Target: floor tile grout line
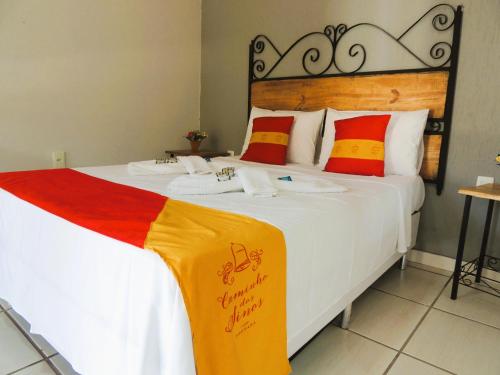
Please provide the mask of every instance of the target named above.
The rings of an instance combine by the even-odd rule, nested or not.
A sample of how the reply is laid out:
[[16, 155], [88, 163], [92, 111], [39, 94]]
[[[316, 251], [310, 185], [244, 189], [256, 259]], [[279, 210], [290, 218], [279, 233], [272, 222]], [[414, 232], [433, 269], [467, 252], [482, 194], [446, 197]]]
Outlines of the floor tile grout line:
[[[349, 329], [348, 331], [365, 339], [385, 347], [385, 348], [389, 349], [397, 354], [398, 354], [398, 349], [396, 349], [388, 345], [371, 338], [360, 333]], [[407, 356], [424, 363], [430, 366], [438, 369], [450, 374], [455, 375], [457, 375], [456, 374], [450, 371], [423, 360], [407, 353], [400, 353]]]
[[430, 312], [431, 312], [434, 305], [443, 293], [446, 288], [452, 279], [451, 275], [445, 284], [442, 288], [440, 292], [428, 308], [427, 310], [417, 324], [403, 344], [394, 358], [388, 366], [383, 374], [386, 375], [390, 370], [393, 366], [397, 360], [403, 352], [407, 345]]
[[418, 361], [426, 364], [430, 366], [438, 369], [442, 371], [453, 375], [458, 375], [455, 373], [451, 372], [451, 371], [440, 367], [431, 363], [414, 356], [410, 354], [406, 353], [401, 353], [401, 354], [409, 357]]
[[50, 368], [54, 371], [56, 375], [63, 375], [62, 373], [56, 366], [53, 362], [52, 359], [53, 358], [60, 353], [56, 353], [49, 357], [48, 357], [46, 361]]
[[[422, 306], [426, 307], [426, 308], [430, 306], [430, 305], [420, 302], [413, 300], [409, 298], [394, 294], [395, 293], [388, 292], [384, 290], [379, 289], [374, 287], [369, 287], [372, 289], [385, 294], [395, 297], [411, 302], [415, 303]], [[440, 290], [439, 295], [441, 294], [441, 291]]]
[[480, 321], [466, 317], [462, 316], [458, 314], [447, 311], [437, 307], [431, 307], [435, 310], [451, 315], [455, 317], [464, 319], [469, 321], [472, 322], [492, 328], [496, 330], [500, 331], [500, 327], [497, 327]]
[[[378, 344], [387, 348], [388, 349], [397, 353], [400, 351], [386, 344], [364, 335], [358, 332], [348, 329], [349, 332], [359, 336], [372, 342]], [[450, 371], [423, 360], [407, 353], [400, 353], [402, 354], [410, 357], [414, 359], [427, 364], [433, 367], [443, 371], [451, 374], [456, 375], [456, 374]]]
[[7, 375], [13, 375], [31, 367], [35, 365], [39, 364], [46, 361], [45, 360], [44, 358], [43, 358], [39, 360], [23, 367], [17, 369], [13, 371], [6, 374]]
[[[410, 334], [409, 338], [405, 341], [403, 345], [399, 350], [392, 347], [388, 345], [366, 336], [358, 332], [348, 329], [347, 331], [372, 342], [380, 345], [392, 351], [396, 352], [395, 356], [384, 373], [385, 375], [390, 369], [402, 352], [402, 351], [413, 334], [427, 315], [444, 291], [449, 283], [451, 279], [452, 275], [445, 275], [434, 272], [409, 265], [411, 268], [441, 276], [447, 279], [444, 285], [439, 292], [430, 305], [428, 305], [394, 294], [381, 290], [372, 286], [370, 288], [394, 297], [418, 304], [427, 308], [427, 309], [421, 319], [417, 324]], [[413, 358], [429, 365], [433, 367], [451, 374], [454, 374], [449, 371], [417, 358], [407, 354], [403, 352], [403, 354]]]
[[25, 331], [22, 327], [10, 313], [6, 311], [6, 315], [29, 342], [42, 357], [44, 360], [48, 358], [40, 347], [35, 343], [33, 339], [28, 332]]
[[[358, 332], [348, 329], [347, 331], [354, 334], [359, 336], [372, 342], [383, 346], [395, 352], [399, 351], [398, 350], [384, 343], [378, 341], [374, 339], [364, 335]], [[342, 329], [341, 327], [340, 329]]]
[[433, 271], [426, 269], [415, 266], [412, 264], [408, 264], [408, 267], [415, 269], [416, 269], [430, 273], [441, 276], [448, 278], [453, 276], [452, 274], [448, 275], [434, 271]]
[[[432, 305], [427, 305], [423, 303], [412, 300], [408, 298], [397, 295], [374, 287], [370, 287], [373, 289], [391, 296], [396, 297], [423, 306], [427, 307], [426, 314], [430, 307], [432, 309]], [[394, 351], [399, 352], [400, 350], [394, 348], [388, 345], [366, 336], [358, 332], [349, 329], [349, 331], [371, 341]], [[402, 353], [414, 359], [427, 364], [433, 367], [448, 373], [453, 374], [452, 372], [413, 356], [406, 353]], [[437, 301], [444, 291], [450, 280], [447, 280], [443, 288], [439, 292], [436, 299], [433, 303], [437, 302]], [[397, 359], [396, 357], [400, 356], [398, 354], [393, 360]], [[423, 271], [430, 272], [430, 271], [423, 270]], [[441, 275], [445, 277], [447, 276]]]
[[32, 346], [38, 353], [42, 358], [55, 373], [57, 375], [62, 375], [60, 371], [57, 369], [45, 354], [41, 348], [36, 344], [28, 332], [26, 332], [9, 312], [10, 311], [3, 311], [6, 315], [20, 332], [28, 341]]
[[[370, 286], [369, 288], [377, 291], [395, 297], [427, 307], [431, 307], [436, 310], [464, 319], [493, 328], [500, 331], [500, 327], [497, 327], [490, 324], [486, 323], [470, 318], [454, 313], [432, 305], [428, 305], [424, 303], [410, 299], [410, 298], [405, 297], [383, 290], [373, 286]], [[443, 294], [444, 290], [440, 290], [438, 297], [439, 297]], [[446, 280], [445, 286], [449, 285], [449, 280]], [[435, 304], [436, 300], [433, 304]]]
[[35, 350], [41, 355], [43, 359], [56, 375], [62, 375], [61, 373], [52, 362], [50, 359], [51, 358], [59, 353], [56, 353], [51, 356], [47, 356], [43, 351], [33, 339], [30, 334], [23, 329], [23, 328], [11, 314], [10, 314], [8, 310], [4, 311], [7, 316], [21, 333], [28, 341]]

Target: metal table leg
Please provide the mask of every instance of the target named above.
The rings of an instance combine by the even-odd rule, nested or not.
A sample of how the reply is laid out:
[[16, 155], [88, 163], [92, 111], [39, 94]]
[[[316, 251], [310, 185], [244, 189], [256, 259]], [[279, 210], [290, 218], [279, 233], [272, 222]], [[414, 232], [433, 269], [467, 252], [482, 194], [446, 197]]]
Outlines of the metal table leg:
[[462, 221], [459, 241], [456, 258], [455, 268], [453, 278], [453, 282], [451, 295], [451, 299], [456, 300], [457, 296], [459, 281], [461, 273], [461, 266], [463, 258], [464, 248], [467, 232], [471, 203], [472, 197], [467, 194], [465, 202]]
[[495, 201], [491, 199], [489, 202], [486, 220], [483, 235], [480, 253], [478, 260], [477, 271], [476, 275], [475, 280], [478, 284], [481, 280], [481, 276], [484, 263], [484, 258], [486, 253], [488, 242], [490, 229], [494, 205]]

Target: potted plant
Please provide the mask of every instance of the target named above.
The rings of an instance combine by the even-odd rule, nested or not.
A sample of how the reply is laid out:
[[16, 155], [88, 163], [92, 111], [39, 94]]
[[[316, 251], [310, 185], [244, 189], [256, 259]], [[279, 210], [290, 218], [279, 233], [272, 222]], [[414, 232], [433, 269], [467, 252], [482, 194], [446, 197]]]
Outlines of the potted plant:
[[190, 130], [185, 136], [186, 139], [190, 141], [191, 147], [191, 151], [194, 153], [198, 152], [201, 142], [208, 136], [207, 132], [198, 130]]

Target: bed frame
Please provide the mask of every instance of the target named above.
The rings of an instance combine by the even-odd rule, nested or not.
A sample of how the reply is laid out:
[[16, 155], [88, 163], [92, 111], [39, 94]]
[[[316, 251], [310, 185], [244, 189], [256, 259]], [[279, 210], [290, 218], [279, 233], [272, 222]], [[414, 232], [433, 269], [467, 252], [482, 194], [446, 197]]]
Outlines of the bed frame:
[[[270, 109], [295, 110], [316, 110], [329, 107], [341, 110], [411, 110], [430, 108], [430, 114], [424, 137], [425, 151], [421, 174], [425, 182], [436, 185], [437, 195], [441, 194], [444, 184], [451, 127], [459, 51], [463, 6], [455, 8], [447, 4], [439, 4], [430, 9], [400, 35], [393, 35], [381, 27], [370, 23], [359, 23], [349, 27], [345, 24], [326, 26], [323, 32], [312, 32], [302, 36], [285, 51], [281, 52], [267, 36], [260, 34], [253, 39], [249, 48], [249, 68], [248, 105], [249, 115], [252, 106]], [[387, 59], [376, 55], [376, 51], [371, 51], [373, 44], [384, 47], [384, 52], [391, 50], [409, 66], [399, 70], [398, 65], [387, 68]], [[427, 36], [418, 40], [420, 45], [425, 40], [426, 53], [418, 52], [411, 42], [422, 33]], [[367, 36], [367, 31], [372, 42], [369, 46], [359, 40]]]

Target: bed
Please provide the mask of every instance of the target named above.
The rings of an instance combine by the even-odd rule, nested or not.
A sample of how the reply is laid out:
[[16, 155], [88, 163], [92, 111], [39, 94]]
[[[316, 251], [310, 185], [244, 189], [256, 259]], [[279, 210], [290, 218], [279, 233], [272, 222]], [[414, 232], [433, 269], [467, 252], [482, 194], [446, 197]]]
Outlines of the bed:
[[[263, 51], [261, 35], [251, 43], [250, 64], [249, 104], [269, 108], [310, 110], [332, 106], [357, 109], [405, 110], [422, 107], [423, 102], [431, 111], [430, 123], [440, 125], [427, 130], [426, 149], [421, 176], [387, 176], [383, 178], [326, 173], [315, 167], [290, 164], [283, 166], [259, 166], [275, 173], [320, 176], [330, 179], [348, 188], [348, 192], [340, 194], [283, 193], [272, 199], [258, 199], [239, 193], [204, 196], [170, 196], [198, 205], [245, 215], [273, 225], [283, 232], [287, 247], [286, 279], [288, 356], [292, 356], [390, 267], [414, 244], [421, 207], [424, 199], [424, 180], [442, 187], [451, 120], [453, 91], [459, 47], [451, 50], [442, 67], [403, 71], [328, 73], [328, 69], [305, 77], [271, 76], [255, 56]], [[32, 205], [0, 188], [0, 295], [30, 322], [32, 332], [42, 334], [81, 374], [196, 374], [191, 330], [181, 290], [173, 273], [158, 255], [88, 230]], [[80, 173], [162, 195], [172, 175], [131, 176], [124, 165], [78, 169]], [[444, 30], [453, 29], [453, 46], [457, 46], [460, 29], [461, 9], [452, 9], [453, 19], [443, 19], [442, 8], [434, 7], [422, 18]], [[234, 158], [216, 159], [238, 165], [253, 165]], [[329, 30], [325, 35], [336, 46], [342, 37], [332, 37]], [[349, 29], [341, 27], [341, 35], [347, 35]], [[311, 56], [308, 48], [303, 61]]]
[[[0, 293], [31, 323], [32, 331], [42, 334], [82, 373], [194, 374], [189, 324], [179, 288], [175, 279], [160, 257], [69, 223], [1, 190], [0, 194], [2, 228], [0, 262]], [[287, 244], [288, 260], [288, 351], [291, 356], [374, 281], [403, 255], [395, 250], [401, 233], [404, 241], [411, 241], [411, 229], [401, 231], [400, 227], [408, 226], [411, 213], [419, 209], [423, 201], [423, 183], [420, 177], [389, 176], [382, 181], [369, 177], [344, 175], [331, 177], [351, 190], [347, 193], [338, 195], [284, 194], [270, 200], [250, 198], [243, 193], [203, 196], [181, 197], [189, 202], [249, 215], [274, 224], [284, 232]], [[126, 165], [78, 169], [84, 173], [115, 182], [163, 193], [170, 176], [135, 177], [128, 175]], [[323, 174], [315, 168], [288, 166], [272, 168], [287, 173]], [[142, 342], [141, 350], [134, 350], [134, 341]], [[361, 230], [366, 234], [362, 238], [355, 235]], [[332, 238], [338, 246], [331, 247]]]

